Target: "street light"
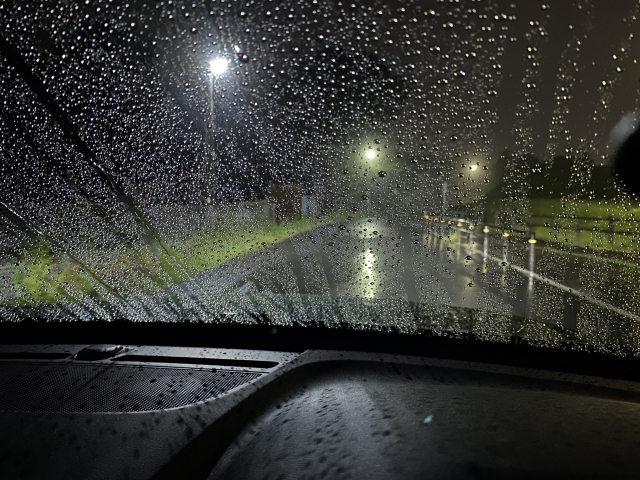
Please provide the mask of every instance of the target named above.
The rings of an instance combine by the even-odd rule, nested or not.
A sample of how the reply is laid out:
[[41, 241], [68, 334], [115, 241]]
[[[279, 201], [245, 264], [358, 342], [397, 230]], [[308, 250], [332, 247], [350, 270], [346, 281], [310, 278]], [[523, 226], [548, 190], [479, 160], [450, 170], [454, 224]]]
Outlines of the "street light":
[[[206, 136], [212, 148], [210, 163], [211, 161], [210, 168], [214, 168], [215, 160], [215, 122], [214, 99], [215, 79], [225, 73], [228, 67], [228, 60], [222, 57], [218, 57], [209, 61], [209, 102], [209, 113], [211, 120], [211, 124], [210, 129]], [[208, 204], [211, 200], [210, 195], [207, 195], [206, 200], [205, 200]]]
[[217, 58], [210, 61], [210, 66], [209, 64], [210, 72], [213, 76], [217, 76], [221, 75], [226, 72], [228, 65], [228, 61], [223, 58]]
[[376, 154], [374, 150], [370, 149], [368, 151], [367, 149], [366, 155], [367, 159], [372, 160], [375, 156]]
[[210, 60], [209, 65], [209, 71], [211, 75], [209, 77], [209, 112], [213, 120], [214, 117], [214, 85], [215, 77], [220, 76], [226, 72], [228, 65], [228, 60], [222, 57], [218, 57]]

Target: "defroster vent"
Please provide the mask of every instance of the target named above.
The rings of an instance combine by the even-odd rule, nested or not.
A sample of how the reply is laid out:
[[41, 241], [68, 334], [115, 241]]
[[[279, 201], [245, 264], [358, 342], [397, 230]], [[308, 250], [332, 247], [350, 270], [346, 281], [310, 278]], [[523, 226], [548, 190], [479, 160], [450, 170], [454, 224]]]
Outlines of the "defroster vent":
[[260, 377], [262, 373], [204, 368], [189, 368], [100, 364], [95, 365], [64, 363], [0, 362], [0, 410], [12, 411], [67, 412], [128, 412], [158, 410], [183, 406], [218, 396]]

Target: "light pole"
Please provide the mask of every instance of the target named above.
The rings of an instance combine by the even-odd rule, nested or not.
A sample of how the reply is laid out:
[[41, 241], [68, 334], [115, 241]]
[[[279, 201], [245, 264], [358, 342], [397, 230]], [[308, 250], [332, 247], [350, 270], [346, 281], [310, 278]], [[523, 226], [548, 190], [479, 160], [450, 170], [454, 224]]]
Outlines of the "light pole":
[[448, 187], [448, 182], [444, 181], [442, 185], [442, 215], [446, 214], [447, 199]]
[[[209, 63], [209, 73], [208, 77], [209, 81], [209, 113], [211, 121], [211, 126], [210, 131], [207, 136], [208, 142], [210, 144], [212, 152], [210, 162], [210, 170], [213, 170], [213, 166], [216, 160], [215, 155], [215, 122], [214, 99], [214, 87], [215, 79], [226, 72], [228, 65], [228, 60], [219, 56], [218, 58], [212, 59]], [[206, 203], [211, 203], [211, 190], [206, 199]]]

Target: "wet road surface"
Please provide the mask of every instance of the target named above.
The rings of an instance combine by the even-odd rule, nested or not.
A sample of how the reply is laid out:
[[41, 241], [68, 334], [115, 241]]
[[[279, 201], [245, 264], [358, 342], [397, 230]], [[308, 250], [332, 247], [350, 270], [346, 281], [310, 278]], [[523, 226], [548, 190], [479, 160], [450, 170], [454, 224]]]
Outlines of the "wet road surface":
[[572, 253], [529, 242], [525, 239], [473, 231], [425, 221], [420, 229], [397, 227], [381, 221], [364, 219], [341, 225], [336, 224], [317, 228], [263, 251], [252, 253], [198, 279], [199, 287], [210, 292], [214, 290], [243, 295], [265, 293], [294, 295], [307, 294], [354, 297], [369, 299], [397, 299], [479, 309], [538, 320], [572, 330], [607, 321], [610, 329], [618, 322], [638, 322], [640, 273], [638, 266], [578, 253]]

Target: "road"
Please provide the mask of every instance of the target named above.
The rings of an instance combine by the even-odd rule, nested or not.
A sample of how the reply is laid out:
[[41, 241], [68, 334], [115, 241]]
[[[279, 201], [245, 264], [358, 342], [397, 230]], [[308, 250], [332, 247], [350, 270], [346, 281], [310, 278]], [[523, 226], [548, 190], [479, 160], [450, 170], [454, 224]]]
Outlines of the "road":
[[307, 294], [355, 297], [367, 299], [398, 299], [480, 309], [503, 314], [524, 317], [574, 330], [597, 329], [621, 329], [640, 320], [635, 312], [640, 312], [640, 268], [636, 265], [563, 251], [521, 239], [473, 231], [421, 220], [419, 229], [395, 226], [383, 221], [363, 219], [346, 224], [320, 227], [270, 248], [232, 261], [219, 270], [209, 272], [186, 284], [186, 288], [196, 293], [223, 292], [244, 295], [271, 293], [292, 295]]
[[[515, 315], [578, 332], [632, 340], [639, 335], [627, 335], [640, 325], [640, 267], [635, 264], [528, 242], [524, 237], [503, 237], [500, 232], [483, 232], [417, 218], [414, 227], [395, 225], [385, 220], [362, 219], [319, 227], [270, 247], [233, 259], [218, 267], [151, 297], [129, 298], [118, 315], [135, 318], [143, 308], [152, 319], [179, 320], [185, 318], [210, 318], [220, 311], [221, 298], [234, 298], [229, 308], [234, 312], [252, 310], [257, 298], [270, 297], [262, 294], [285, 294], [281, 298], [299, 299], [303, 295], [379, 300], [391, 302], [414, 302], [477, 309], [509, 316]], [[390, 307], [385, 314], [389, 323], [397, 324], [397, 311]], [[0, 272], [8, 293], [11, 273], [8, 267]]]

